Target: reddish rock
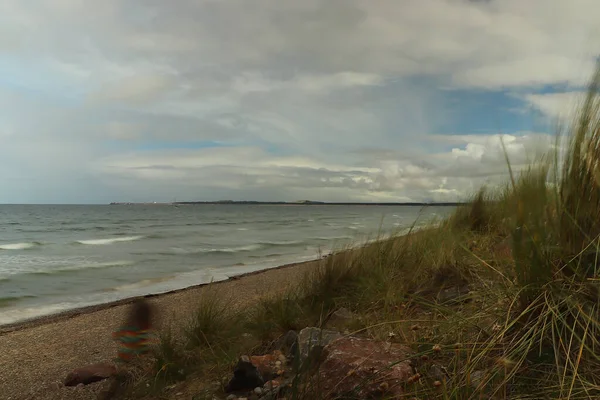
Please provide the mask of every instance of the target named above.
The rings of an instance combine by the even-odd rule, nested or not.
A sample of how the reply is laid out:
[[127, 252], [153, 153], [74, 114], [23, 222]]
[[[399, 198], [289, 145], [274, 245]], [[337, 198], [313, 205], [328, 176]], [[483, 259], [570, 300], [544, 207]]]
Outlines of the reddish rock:
[[251, 356], [250, 359], [251, 363], [258, 369], [262, 376], [267, 379], [280, 375], [281, 371], [281, 360], [285, 361], [285, 357], [282, 352], [277, 350], [271, 354], [264, 355], [260, 356]]
[[320, 368], [319, 390], [323, 393], [327, 393], [327, 398], [336, 398], [341, 395], [352, 392], [359, 398], [397, 397], [403, 395], [402, 384], [408, 381], [413, 374], [413, 369], [408, 361], [410, 350], [402, 345], [350, 337], [336, 340], [324, 348], [324, 360]]
[[65, 386], [77, 386], [81, 384], [86, 385], [107, 379], [116, 374], [116, 368], [113, 364], [107, 363], [98, 363], [79, 368], [74, 370], [68, 374], [64, 382]]

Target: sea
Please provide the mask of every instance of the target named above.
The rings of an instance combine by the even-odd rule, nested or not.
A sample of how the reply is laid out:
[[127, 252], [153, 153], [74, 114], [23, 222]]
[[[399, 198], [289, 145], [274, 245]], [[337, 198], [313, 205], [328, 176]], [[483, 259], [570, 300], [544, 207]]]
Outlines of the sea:
[[412, 226], [421, 227], [444, 218], [454, 209], [449, 206], [393, 206], [269, 205], [202, 204], [198, 205], [131, 205], [81, 206], [0, 205], [0, 326], [77, 308], [104, 303], [140, 295], [162, 293], [212, 281], [221, 281], [240, 274], [319, 258], [332, 252], [392, 235], [405, 233]]

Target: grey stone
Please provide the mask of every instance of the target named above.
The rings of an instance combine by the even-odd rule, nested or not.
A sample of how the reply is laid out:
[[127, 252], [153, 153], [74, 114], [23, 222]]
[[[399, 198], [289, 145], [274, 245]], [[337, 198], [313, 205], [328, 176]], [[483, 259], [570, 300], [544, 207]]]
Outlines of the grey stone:
[[283, 351], [288, 357], [292, 358], [297, 353], [298, 349], [298, 333], [292, 330], [291, 330], [277, 340], [274, 344], [274, 349], [277, 350]]
[[261, 387], [257, 387], [254, 389], [254, 393], [260, 396], [261, 395], [263, 394], [263, 389]]
[[429, 373], [431, 377], [434, 381], [438, 381], [443, 382], [443, 381], [448, 379], [449, 377], [446, 368], [442, 366], [435, 364], [430, 367]]
[[304, 361], [311, 355], [320, 354], [323, 348], [336, 340], [337, 340], [343, 337], [338, 331], [326, 330], [314, 327], [310, 327], [302, 330], [298, 336], [298, 348], [300, 357], [300, 361]]
[[332, 319], [334, 320], [347, 321], [352, 320], [357, 318], [357, 315], [345, 308], [341, 308], [337, 310], [332, 314]]

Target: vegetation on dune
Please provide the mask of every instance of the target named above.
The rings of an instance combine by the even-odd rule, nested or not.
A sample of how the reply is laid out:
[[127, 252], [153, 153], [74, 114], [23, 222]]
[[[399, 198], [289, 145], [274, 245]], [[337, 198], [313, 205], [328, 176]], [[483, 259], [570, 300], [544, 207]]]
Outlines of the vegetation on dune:
[[[420, 378], [406, 384], [407, 398], [473, 399], [486, 398], [600, 398], [600, 296], [598, 275], [600, 252], [600, 136], [600, 67], [591, 82], [587, 96], [569, 129], [566, 154], [546, 154], [518, 174], [510, 170], [510, 182], [501, 190], [491, 191], [483, 189], [476, 194], [469, 205], [458, 207], [453, 215], [435, 226], [332, 255], [287, 294], [264, 299], [251, 310], [231, 311], [215, 297], [200, 304], [198, 312], [185, 327], [181, 342], [167, 336], [157, 355], [157, 382], [169, 383], [184, 376], [206, 383], [228, 376], [232, 363], [239, 354], [266, 351], [270, 342], [290, 329], [297, 330], [307, 326], [330, 326], [375, 339], [400, 342], [412, 348]], [[320, 398], [328, 395], [303, 386], [287, 398]], [[340, 325], [329, 317], [342, 307], [351, 311], [357, 317]], [[447, 373], [442, 381], [433, 371], [442, 365]]]

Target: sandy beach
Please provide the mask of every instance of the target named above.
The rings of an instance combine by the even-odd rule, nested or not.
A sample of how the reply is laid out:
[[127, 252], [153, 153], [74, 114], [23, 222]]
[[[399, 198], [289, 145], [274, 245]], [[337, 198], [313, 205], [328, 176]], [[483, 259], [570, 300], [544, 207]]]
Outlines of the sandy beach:
[[[111, 338], [111, 333], [121, 322], [132, 298], [127, 300], [80, 309], [16, 324], [0, 327], [0, 400], [41, 399], [95, 399], [94, 387], [80, 389], [66, 388], [61, 384], [66, 375], [75, 368], [92, 363], [112, 360], [117, 349]], [[262, 297], [280, 292], [299, 280], [305, 272], [319, 265], [318, 261], [286, 265], [272, 269], [250, 273], [225, 281], [191, 287], [163, 294], [146, 296], [157, 308], [159, 328], [169, 326], [180, 327], [193, 311], [200, 296], [211, 289], [231, 303], [231, 307], [238, 307], [250, 304]]]

